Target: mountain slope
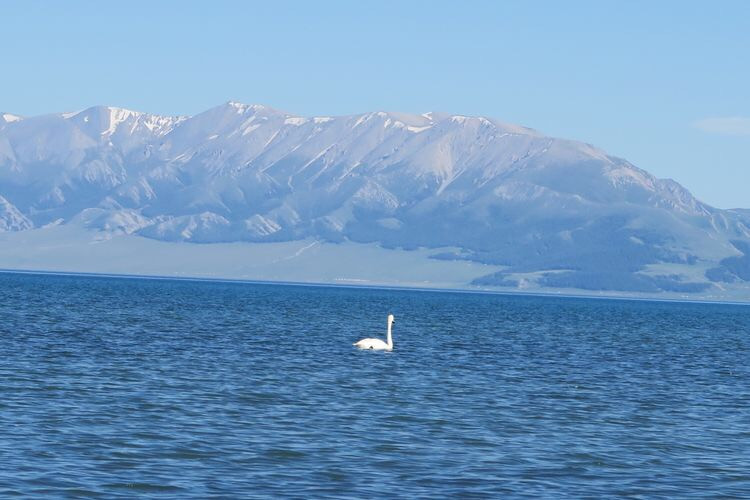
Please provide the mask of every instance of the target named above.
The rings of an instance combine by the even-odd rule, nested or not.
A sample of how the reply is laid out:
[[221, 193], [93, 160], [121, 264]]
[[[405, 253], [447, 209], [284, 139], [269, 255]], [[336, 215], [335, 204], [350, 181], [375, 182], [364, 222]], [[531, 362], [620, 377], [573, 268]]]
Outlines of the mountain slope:
[[14, 206], [0, 195], [0, 232], [13, 231], [20, 231], [33, 228], [33, 223], [27, 218]]
[[674, 181], [661, 179], [587, 144], [548, 137], [530, 129], [485, 118], [433, 113], [418, 115], [379, 112], [337, 117], [301, 117], [262, 106], [230, 102], [192, 117], [164, 117], [110, 107], [95, 107], [80, 112], [25, 118], [5, 114], [0, 126], [0, 194], [6, 198], [2, 219], [12, 231], [63, 220], [110, 233], [131, 233], [162, 240], [206, 243], [238, 241], [263, 242], [314, 238], [334, 242], [375, 242], [386, 248], [456, 248], [434, 256], [505, 266], [503, 270], [475, 281], [478, 286], [542, 286], [616, 290], [693, 292], [708, 289], [712, 282], [748, 280], [740, 261], [750, 234], [744, 211], [724, 211], [705, 205]]

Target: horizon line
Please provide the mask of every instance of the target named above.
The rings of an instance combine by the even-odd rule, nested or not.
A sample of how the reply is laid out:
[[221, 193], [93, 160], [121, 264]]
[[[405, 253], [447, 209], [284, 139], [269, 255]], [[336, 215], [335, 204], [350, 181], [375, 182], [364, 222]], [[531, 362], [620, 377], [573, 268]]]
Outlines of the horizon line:
[[463, 288], [435, 288], [401, 285], [310, 282], [255, 280], [236, 278], [218, 278], [190, 276], [148, 275], [114, 273], [14, 269], [0, 268], [0, 274], [40, 275], [78, 277], [101, 279], [105, 278], [120, 279], [202, 282], [276, 286], [294, 286], [298, 287], [401, 291], [463, 294], [493, 295], [523, 297], [537, 297], [571, 299], [585, 299], [675, 303], [718, 305], [750, 306], [750, 301], [739, 301], [700, 299], [618, 295], [593, 295], [582, 293], [576, 293], [511, 290], [477, 289]]

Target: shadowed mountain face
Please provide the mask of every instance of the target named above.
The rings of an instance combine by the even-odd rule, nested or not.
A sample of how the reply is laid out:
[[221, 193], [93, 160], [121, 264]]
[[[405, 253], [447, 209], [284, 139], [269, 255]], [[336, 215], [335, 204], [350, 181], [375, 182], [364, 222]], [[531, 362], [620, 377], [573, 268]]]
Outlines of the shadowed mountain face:
[[264, 107], [230, 102], [192, 117], [164, 117], [115, 108], [95, 107], [80, 112], [26, 118], [0, 113], [0, 231], [18, 231], [53, 223], [75, 223], [111, 233], [134, 233], [154, 239], [205, 243], [233, 241], [263, 242], [315, 238], [331, 241], [376, 242], [387, 248], [443, 248], [435, 258], [462, 259], [508, 266], [504, 271], [478, 279], [475, 284], [493, 286], [522, 286], [531, 282], [541, 286], [612, 290], [695, 292], [705, 290], [714, 282], [750, 281], [746, 263], [750, 241], [750, 218], [745, 210], [719, 210], [701, 203], [675, 181], [658, 179], [631, 164], [586, 144], [547, 137], [533, 130], [484, 118], [432, 113], [417, 115], [378, 112], [351, 116], [304, 118]]

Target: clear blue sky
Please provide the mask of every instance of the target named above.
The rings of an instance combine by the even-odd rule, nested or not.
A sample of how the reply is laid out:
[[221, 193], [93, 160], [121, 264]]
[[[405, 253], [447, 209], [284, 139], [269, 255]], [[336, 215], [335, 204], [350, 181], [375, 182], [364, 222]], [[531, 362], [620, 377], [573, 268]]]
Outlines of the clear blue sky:
[[750, 205], [750, 1], [685, 2], [669, 1], [340, 1], [194, 2], [182, 1], [72, 2], [10, 1], [2, 2], [0, 110], [26, 115], [75, 110], [100, 103], [165, 114], [192, 114], [229, 100], [264, 104], [305, 115], [345, 114], [373, 110], [420, 112], [435, 110], [488, 116], [529, 126], [551, 135], [588, 141], [661, 177], [675, 178], [705, 202], [724, 208]]

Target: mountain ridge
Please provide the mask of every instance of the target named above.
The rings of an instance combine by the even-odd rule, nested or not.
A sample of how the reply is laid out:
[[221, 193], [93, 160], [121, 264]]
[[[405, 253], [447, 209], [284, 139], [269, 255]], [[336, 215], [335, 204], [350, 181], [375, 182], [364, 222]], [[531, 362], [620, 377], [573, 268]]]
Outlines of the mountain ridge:
[[257, 104], [251, 105], [231, 101], [192, 116], [171, 117], [99, 105], [78, 112], [25, 117], [0, 113], [0, 230], [23, 230], [52, 223], [78, 223], [97, 231], [131, 234], [162, 240], [201, 243], [287, 241], [307, 238], [379, 244], [386, 248], [460, 248], [453, 256], [442, 253], [435, 258], [467, 260], [507, 267], [475, 282], [487, 286], [568, 286], [585, 289], [693, 291], [745, 279], [744, 264], [726, 260], [745, 255], [743, 241], [750, 241], [749, 217], [741, 210], [720, 210], [701, 202], [676, 181], [657, 177], [588, 143], [548, 137], [535, 130], [487, 118], [433, 112], [418, 114], [379, 111], [352, 115], [304, 117]]

